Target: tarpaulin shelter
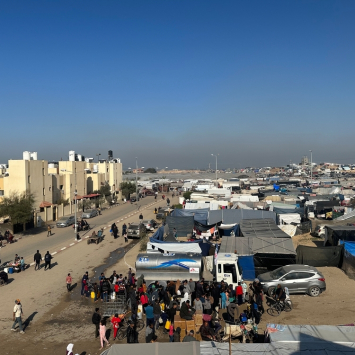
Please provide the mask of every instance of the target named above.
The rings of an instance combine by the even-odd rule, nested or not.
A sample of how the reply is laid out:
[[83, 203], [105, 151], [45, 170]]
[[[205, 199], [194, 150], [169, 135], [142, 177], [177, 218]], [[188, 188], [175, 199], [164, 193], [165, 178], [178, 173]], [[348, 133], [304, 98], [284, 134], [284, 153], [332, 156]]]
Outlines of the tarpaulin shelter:
[[337, 225], [333, 225], [329, 226], [325, 226], [325, 232], [324, 245], [330, 245], [335, 246], [339, 244], [339, 240], [348, 241], [355, 241], [355, 226]]
[[158, 228], [152, 236], [151, 238], [158, 240], [163, 241], [164, 237], [164, 234], [165, 226], [162, 226]]
[[167, 355], [165, 354], [174, 355], [200, 355], [200, 345], [198, 341], [194, 342], [181, 342], [177, 343], [171, 342], [164, 343], [164, 342], [149, 343], [123, 344], [114, 344], [109, 348], [101, 353], [101, 355], [128, 355], [126, 354], [135, 355]]
[[345, 248], [343, 261], [342, 268], [342, 269], [350, 278], [355, 279], [355, 242], [345, 242], [341, 241], [341, 244], [343, 244]]
[[[231, 351], [232, 355], [308, 355], [354, 355], [355, 351], [354, 347], [350, 345], [338, 344], [325, 341], [321, 343], [316, 343], [314, 344], [309, 341], [306, 343], [299, 342], [295, 343], [285, 343], [281, 342], [267, 343], [231, 343]], [[229, 355], [229, 346], [228, 342], [225, 343], [211, 342], [204, 341], [200, 343], [200, 355]], [[312, 337], [304, 336], [303, 339], [305, 338], [312, 339]]]
[[208, 212], [208, 224], [213, 224], [222, 221], [223, 224], [234, 224], [238, 223], [239, 224], [241, 220], [246, 219], [273, 219], [276, 223], [276, 215], [273, 211], [255, 210], [233, 209], [221, 209], [223, 210], [211, 211]]
[[208, 224], [208, 216], [209, 208], [207, 209], [188, 209], [190, 210], [182, 209], [174, 209], [174, 210], [171, 215], [175, 217], [180, 217], [178, 216], [184, 217], [189, 216], [193, 216], [195, 221], [197, 221], [203, 224]]
[[169, 231], [169, 234], [173, 235], [175, 227], [177, 235], [179, 237], [186, 237], [187, 234], [192, 234], [192, 231], [194, 227], [194, 217], [192, 216], [167, 216], [166, 219], [166, 223], [168, 227]]
[[228, 237], [229, 236], [238, 236], [239, 234], [239, 225], [237, 224], [220, 224], [218, 227], [219, 235]]
[[245, 220], [243, 219], [240, 223], [240, 235], [244, 237], [259, 237], [282, 238], [290, 238], [290, 236], [280, 229], [276, 224], [273, 219], [249, 219]]
[[288, 224], [295, 223], [297, 224], [301, 222], [301, 218], [300, 214], [296, 213], [285, 213], [287, 214], [283, 214], [279, 215], [279, 224]]
[[194, 223], [194, 228], [202, 232], [209, 230], [213, 228], [221, 225], [222, 223], [221, 221], [215, 224], [207, 225], [201, 223], [195, 220]]
[[344, 246], [314, 247], [299, 245], [296, 250], [297, 254], [296, 264], [303, 264], [312, 266], [317, 267], [330, 266], [337, 267], [341, 268], [343, 260], [344, 254]]
[[306, 343], [335, 343], [350, 346], [355, 350], [355, 326], [343, 326], [321, 325], [289, 325], [267, 324], [267, 335], [271, 343]]

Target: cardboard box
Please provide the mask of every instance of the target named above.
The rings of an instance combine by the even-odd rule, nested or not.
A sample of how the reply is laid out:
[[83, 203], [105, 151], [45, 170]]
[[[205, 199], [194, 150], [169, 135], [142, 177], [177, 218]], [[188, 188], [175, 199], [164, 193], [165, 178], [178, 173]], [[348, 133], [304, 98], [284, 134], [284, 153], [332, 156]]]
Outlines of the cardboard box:
[[182, 331], [185, 331], [186, 329], [186, 325], [185, 321], [174, 321], [174, 327], [175, 329], [179, 327], [180, 327]]

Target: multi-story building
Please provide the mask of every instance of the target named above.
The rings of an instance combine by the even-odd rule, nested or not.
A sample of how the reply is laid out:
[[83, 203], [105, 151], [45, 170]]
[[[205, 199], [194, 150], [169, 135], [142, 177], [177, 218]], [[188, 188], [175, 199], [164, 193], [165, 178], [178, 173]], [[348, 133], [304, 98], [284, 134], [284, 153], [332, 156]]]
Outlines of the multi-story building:
[[[74, 208], [75, 190], [77, 191], [77, 200], [93, 198], [93, 192], [98, 190], [107, 183], [110, 186], [112, 197], [121, 198], [119, 187], [122, 180], [122, 165], [119, 159], [113, 159], [111, 155], [110, 161], [102, 160], [95, 164], [91, 158], [87, 159], [71, 151], [69, 154], [69, 161], [50, 162], [43, 160], [37, 160], [37, 153], [23, 152], [23, 160], [9, 160], [6, 172], [0, 179], [0, 195], [9, 196], [14, 192], [30, 192], [34, 195], [35, 201], [35, 208], [37, 215], [41, 216], [44, 221], [55, 220], [59, 217], [73, 212]], [[69, 200], [69, 205], [61, 202]]]

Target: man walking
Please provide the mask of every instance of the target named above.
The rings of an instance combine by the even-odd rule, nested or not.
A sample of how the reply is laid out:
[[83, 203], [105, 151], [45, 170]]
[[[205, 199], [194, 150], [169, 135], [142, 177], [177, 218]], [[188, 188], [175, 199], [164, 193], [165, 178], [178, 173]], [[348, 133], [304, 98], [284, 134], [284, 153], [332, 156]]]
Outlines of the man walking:
[[95, 308], [95, 312], [93, 314], [92, 318], [92, 322], [95, 326], [95, 338], [98, 338], [99, 334], [99, 330], [101, 318], [101, 316], [99, 312], [99, 308]]
[[66, 278], [66, 282], [67, 290], [69, 293], [71, 289], [72, 279], [71, 275], [69, 272], [67, 277]]
[[15, 305], [13, 311], [13, 320], [14, 322], [11, 329], [12, 331], [16, 331], [15, 327], [17, 323], [18, 323], [21, 335], [22, 334], [24, 333], [22, 325], [22, 321], [21, 317], [23, 314], [21, 302], [18, 298], [16, 301], [15, 299]]
[[46, 268], [51, 269], [51, 259], [53, 258], [51, 254], [49, 252], [48, 250], [47, 253], [45, 255], [45, 266], [44, 270], [46, 271], [48, 269]]
[[82, 286], [81, 289], [81, 296], [84, 296], [84, 291], [85, 285], [88, 279], [89, 279], [88, 272], [85, 272], [85, 273], [82, 278], [81, 285]]
[[142, 212], [139, 216], [139, 222], [142, 223], [143, 223], [143, 216]]
[[39, 251], [38, 249], [36, 254], [34, 254], [34, 260], [36, 264], [35, 265], [35, 271], [40, 269], [41, 267], [40, 268], [40, 263], [42, 259], [41, 254], [40, 255]]
[[47, 230], [47, 237], [48, 237], [52, 235], [51, 231], [51, 227], [52, 226], [48, 225]]

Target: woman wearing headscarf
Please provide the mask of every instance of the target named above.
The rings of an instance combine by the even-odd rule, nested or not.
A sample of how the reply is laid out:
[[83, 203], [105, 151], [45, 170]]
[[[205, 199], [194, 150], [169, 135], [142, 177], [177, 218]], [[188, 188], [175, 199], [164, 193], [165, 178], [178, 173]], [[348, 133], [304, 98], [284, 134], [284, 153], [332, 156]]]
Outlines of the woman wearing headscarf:
[[68, 344], [67, 348], [66, 355], [73, 355], [73, 348], [74, 344], [70, 343], [71, 344]]
[[101, 348], [98, 350], [102, 350], [103, 349], [103, 345], [104, 341], [108, 344], [105, 345], [108, 346], [110, 345], [107, 339], [106, 338], [106, 321], [103, 319], [102, 318], [100, 325], [100, 338]]

